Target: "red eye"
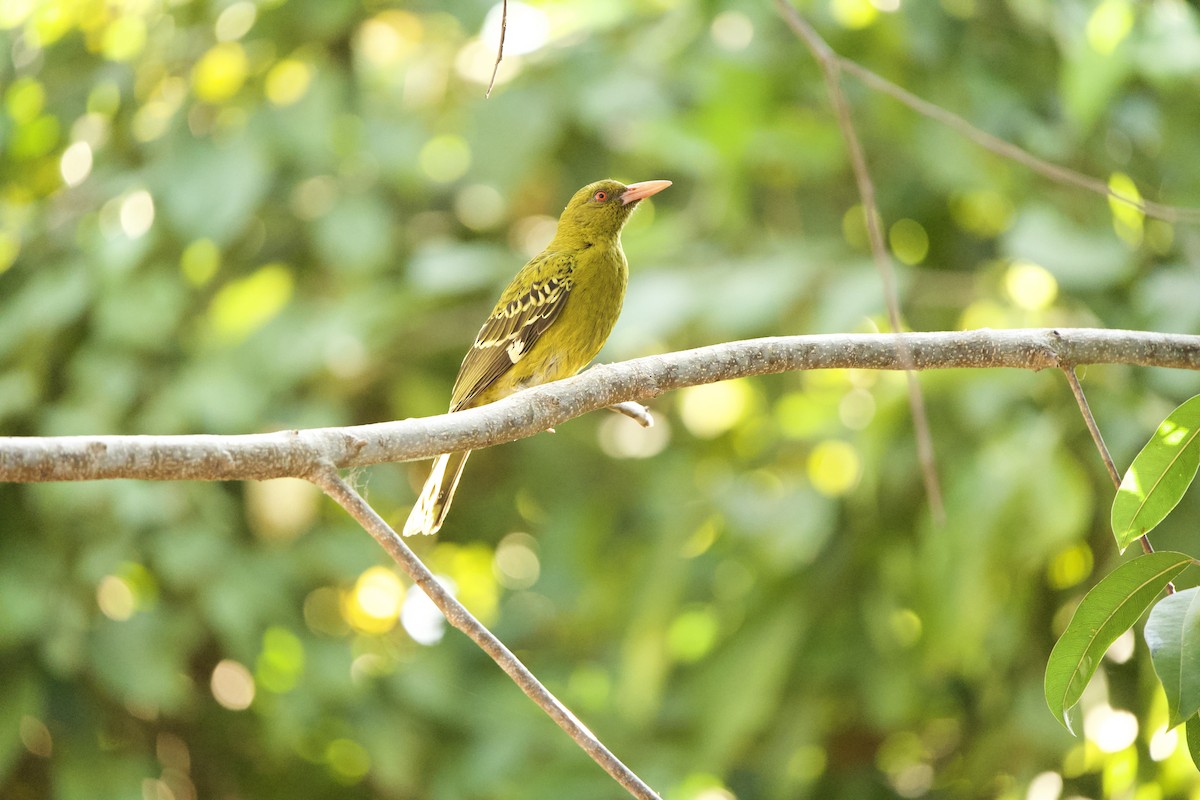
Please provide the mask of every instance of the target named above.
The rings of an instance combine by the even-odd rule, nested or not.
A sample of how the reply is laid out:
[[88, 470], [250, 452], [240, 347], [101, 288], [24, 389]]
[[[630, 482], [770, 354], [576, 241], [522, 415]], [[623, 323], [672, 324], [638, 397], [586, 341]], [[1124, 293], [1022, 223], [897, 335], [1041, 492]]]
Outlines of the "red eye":
[[605, 202], [608, 198], [608, 193], [603, 190], [599, 190], [594, 194], [593, 199], [596, 202]]

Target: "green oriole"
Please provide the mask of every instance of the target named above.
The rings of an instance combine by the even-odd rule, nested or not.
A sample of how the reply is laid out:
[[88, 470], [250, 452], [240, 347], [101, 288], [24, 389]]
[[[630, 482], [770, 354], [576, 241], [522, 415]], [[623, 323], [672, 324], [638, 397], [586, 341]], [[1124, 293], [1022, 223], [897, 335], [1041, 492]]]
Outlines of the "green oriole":
[[[637, 202], [670, 186], [671, 181], [655, 180], [626, 185], [613, 180], [602, 180], [585, 186], [573, 195], [560, 217], [556, 234], [546, 249], [526, 264], [503, 292], [463, 360], [452, 391], [450, 412], [484, 405], [531, 386], [571, 376], [584, 367], [600, 350], [620, 314], [629, 268], [618, 237]], [[422, 491], [405, 524], [403, 535], [434, 534], [442, 526], [470, 451], [438, 455]]]

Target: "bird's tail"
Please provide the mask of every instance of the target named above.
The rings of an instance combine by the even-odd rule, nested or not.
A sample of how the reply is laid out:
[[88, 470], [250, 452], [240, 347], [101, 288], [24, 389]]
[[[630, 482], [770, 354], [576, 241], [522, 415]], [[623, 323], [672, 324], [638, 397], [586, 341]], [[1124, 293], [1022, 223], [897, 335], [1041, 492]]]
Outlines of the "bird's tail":
[[430, 474], [418, 499], [412, 509], [403, 529], [403, 536], [436, 533], [442, 525], [448, 511], [470, 451], [440, 455], [435, 460]]

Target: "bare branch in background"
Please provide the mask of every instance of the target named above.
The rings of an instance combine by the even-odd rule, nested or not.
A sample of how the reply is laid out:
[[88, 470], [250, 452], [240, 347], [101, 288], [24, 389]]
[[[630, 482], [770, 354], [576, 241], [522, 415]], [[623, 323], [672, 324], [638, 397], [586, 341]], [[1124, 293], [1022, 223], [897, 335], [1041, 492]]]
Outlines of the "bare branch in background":
[[[840, 58], [786, 0], [777, 0], [780, 11], [788, 24], [820, 64], [843, 139], [846, 145], [864, 211], [872, 256], [883, 285], [883, 293], [890, 326], [895, 333], [904, 329], [893, 267], [883, 236], [881, 215], [878, 209], [874, 185], [841, 83], [840, 74]], [[909, 403], [912, 415], [919, 463], [933, 519], [940, 526], [945, 520], [945, 512], [936, 465], [936, 458], [922, 391], [915, 373], [908, 369], [906, 376]]]
[[553, 695], [512, 652], [437, 581], [435, 577], [398, 535], [351, 486], [338, 476], [334, 467], [327, 464], [318, 466], [307, 477], [347, 511], [365, 530], [373, 536], [389, 555], [435, 604], [452, 626], [464, 633], [505, 671], [518, 687], [549, 716], [598, 764], [633, 796], [642, 800], [662, 800], [653, 790], [624, 764]]
[[986, 150], [1019, 164], [1056, 183], [1075, 186], [1136, 208], [1147, 216], [1173, 223], [1200, 225], [1200, 208], [1185, 207], [1161, 203], [1130, 196], [1113, 190], [1102, 180], [1040, 158], [1018, 146], [981, 129], [960, 116], [914, 94], [861, 65], [835, 52], [796, 11], [786, 0], [776, 0], [776, 5], [787, 23], [814, 53], [822, 64], [831, 63], [841, 70], [856, 77], [866, 85], [895, 99], [921, 115], [944, 124]]

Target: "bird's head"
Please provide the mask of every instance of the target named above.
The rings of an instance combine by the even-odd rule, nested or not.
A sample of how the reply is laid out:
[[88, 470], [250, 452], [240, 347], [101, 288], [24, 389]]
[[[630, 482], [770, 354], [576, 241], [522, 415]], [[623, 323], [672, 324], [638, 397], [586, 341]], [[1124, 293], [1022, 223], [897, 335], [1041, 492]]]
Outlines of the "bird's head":
[[628, 185], [609, 179], [591, 183], [577, 191], [568, 203], [560, 218], [558, 236], [592, 242], [617, 236], [639, 201], [657, 193], [671, 185], [671, 180], [651, 180]]

